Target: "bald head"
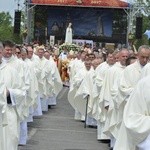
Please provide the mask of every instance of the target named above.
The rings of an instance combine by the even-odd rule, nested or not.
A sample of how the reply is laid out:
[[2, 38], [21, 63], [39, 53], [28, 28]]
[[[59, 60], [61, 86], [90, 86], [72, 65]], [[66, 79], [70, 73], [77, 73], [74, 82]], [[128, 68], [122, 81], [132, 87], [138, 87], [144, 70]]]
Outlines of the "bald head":
[[125, 66], [126, 65], [126, 61], [129, 56], [129, 53], [127, 49], [123, 48], [119, 53], [119, 61], [121, 64], [121, 65]]
[[28, 52], [26, 48], [22, 48], [21, 51], [21, 57], [24, 61], [27, 57]]
[[142, 66], [145, 66], [149, 60], [150, 54], [150, 47], [147, 45], [143, 45], [139, 47], [138, 51], [138, 55], [137, 55], [139, 62]]

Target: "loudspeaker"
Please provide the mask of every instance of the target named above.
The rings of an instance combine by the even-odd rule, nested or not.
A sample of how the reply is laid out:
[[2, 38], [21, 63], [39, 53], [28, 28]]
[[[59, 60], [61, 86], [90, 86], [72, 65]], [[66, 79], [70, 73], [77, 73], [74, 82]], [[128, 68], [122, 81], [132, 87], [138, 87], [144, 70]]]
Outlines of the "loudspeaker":
[[141, 39], [142, 37], [142, 30], [143, 22], [143, 18], [141, 17], [136, 17], [136, 36], [135, 34], [136, 39]]
[[14, 33], [19, 34], [20, 34], [20, 30], [21, 16], [21, 11], [15, 11], [14, 25]]

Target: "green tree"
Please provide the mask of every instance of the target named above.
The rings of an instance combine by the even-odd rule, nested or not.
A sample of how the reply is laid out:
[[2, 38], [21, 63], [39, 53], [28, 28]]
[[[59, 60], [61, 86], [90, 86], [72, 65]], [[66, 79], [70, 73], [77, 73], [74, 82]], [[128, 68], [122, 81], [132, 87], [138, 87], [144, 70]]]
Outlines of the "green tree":
[[12, 18], [10, 14], [7, 12], [0, 12], [0, 41], [9, 40], [11, 40], [15, 42], [16, 43], [21, 43], [21, 39], [19, 35], [15, 35], [13, 32]]
[[149, 10], [150, 6], [150, 1], [148, 0], [143, 0], [145, 1], [141, 0], [135, 0], [135, 4], [137, 8], [138, 7], [140, 11], [138, 12], [142, 13], [143, 19], [142, 31], [143, 35], [142, 34], [142, 39], [134, 39], [134, 43], [137, 49], [138, 49], [139, 46], [145, 44], [150, 44], [150, 41], [147, 36], [148, 35], [144, 35], [144, 34], [146, 30], [150, 30], [150, 8]]
[[7, 12], [8, 13], [2, 12], [0, 14], [0, 40], [2, 41], [8, 39], [12, 40], [12, 29], [13, 31], [12, 23], [12, 19], [9, 13]]

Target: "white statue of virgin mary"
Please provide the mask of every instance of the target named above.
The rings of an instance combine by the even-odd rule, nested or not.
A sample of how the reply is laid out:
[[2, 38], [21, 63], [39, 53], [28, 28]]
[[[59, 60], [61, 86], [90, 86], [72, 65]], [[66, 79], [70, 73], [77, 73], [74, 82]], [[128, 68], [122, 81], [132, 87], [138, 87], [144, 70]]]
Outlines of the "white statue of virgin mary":
[[72, 27], [71, 29], [72, 23], [69, 23], [69, 24], [66, 30], [65, 43], [70, 44], [72, 44]]

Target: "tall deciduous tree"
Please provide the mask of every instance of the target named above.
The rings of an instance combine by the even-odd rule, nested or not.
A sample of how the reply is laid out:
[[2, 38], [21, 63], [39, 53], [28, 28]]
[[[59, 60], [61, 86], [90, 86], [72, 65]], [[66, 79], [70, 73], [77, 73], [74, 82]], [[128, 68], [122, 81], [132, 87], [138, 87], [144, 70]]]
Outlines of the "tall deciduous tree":
[[150, 6], [150, 1], [148, 0], [134, 0], [134, 5], [136, 5], [137, 9], [138, 7], [140, 11], [138, 12], [142, 13], [143, 18], [142, 33], [143, 34], [142, 39], [135, 39], [135, 42], [134, 43], [136, 47], [137, 48], [143, 44], [150, 44], [150, 41], [147, 37], [147, 35], [144, 35], [144, 34], [146, 30], [150, 30], [150, 8], [149, 10]]
[[21, 40], [20, 36], [14, 34], [13, 31], [12, 17], [11, 16], [8, 12], [0, 12], [0, 41], [9, 40], [11, 40], [17, 43], [21, 43]]
[[12, 36], [13, 30], [12, 23], [12, 19], [9, 13], [7, 12], [8, 13], [2, 12], [0, 14], [0, 40], [2, 41], [8, 39], [12, 39], [12, 37], [13, 35]]

